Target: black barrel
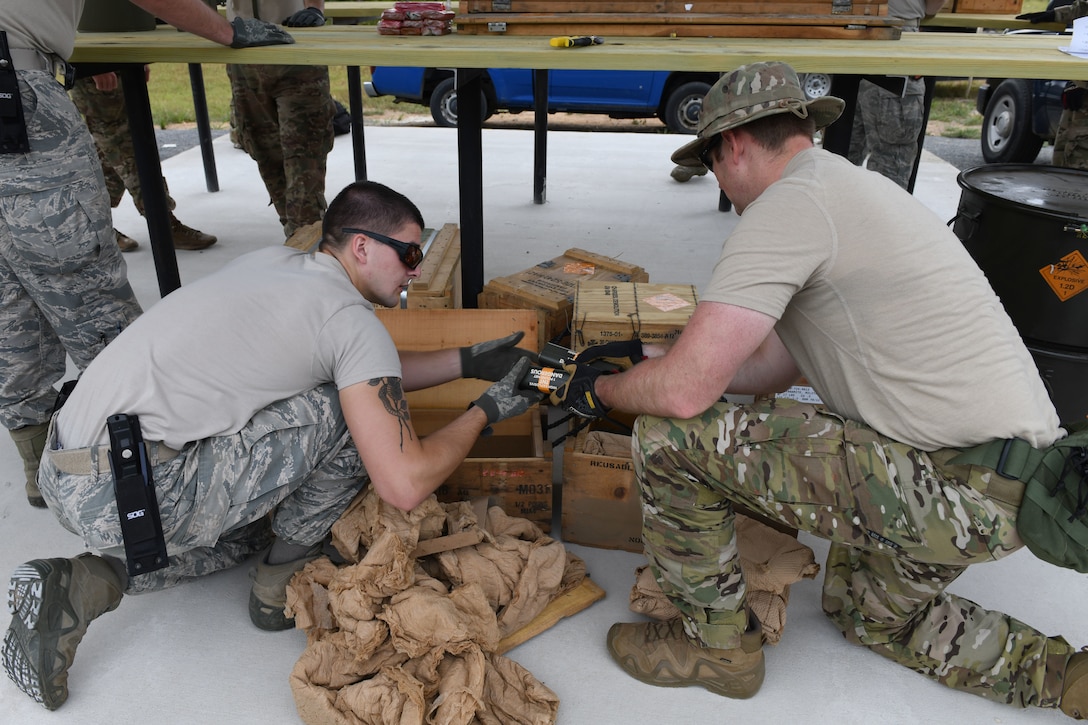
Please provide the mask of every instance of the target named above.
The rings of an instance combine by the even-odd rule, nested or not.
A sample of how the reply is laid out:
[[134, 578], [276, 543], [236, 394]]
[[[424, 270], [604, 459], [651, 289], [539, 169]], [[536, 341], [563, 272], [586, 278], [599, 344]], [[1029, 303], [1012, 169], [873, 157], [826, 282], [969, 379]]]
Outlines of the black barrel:
[[1028, 344], [1088, 353], [1088, 172], [1063, 168], [1023, 164], [993, 164], [965, 170], [956, 177], [962, 192], [953, 229], [990, 282], [1021, 335]]
[[1029, 344], [1028, 348], [1033, 357], [1060, 419], [1063, 424], [1082, 422], [1088, 417], [1088, 351], [1076, 353]]

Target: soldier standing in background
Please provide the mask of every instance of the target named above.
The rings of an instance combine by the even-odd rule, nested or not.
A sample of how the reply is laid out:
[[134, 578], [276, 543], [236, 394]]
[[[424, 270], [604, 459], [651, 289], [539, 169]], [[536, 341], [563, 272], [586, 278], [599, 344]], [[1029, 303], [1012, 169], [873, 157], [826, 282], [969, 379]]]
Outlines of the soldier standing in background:
[[[110, 72], [77, 80], [70, 92], [73, 101], [85, 120], [95, 142], [112, 208], [117, 208], [127, 188], [139, 213], [145, 214], [132, 137], [129, 128], [121, 82], [116, 73]], [[218, 238], [194, 229], [180, 222], [173, 214], [176, 204], [167, 191], [167, 204], [170, 214], [172, 235], [175, 248], [181, 250], [200, 250], [215, 244]], [[136, 250], [138, 243], [114, 228], [119, 248], [124, 252]]]
[[[334, 136], [332, 120], [336, 112], [331, 93], [327, 66], [307, 66], [227, 64], [232, 91], [232, 111], [240, 144], [255, 161], [287, 237], [298, 229], [321, 219], [326, 208], [325, 195], [326, 159], [333, 146]], [[227, 0], [227, 18], [257, 18], [289, 27], [318, 27], [325, 23], [322, 0]]]

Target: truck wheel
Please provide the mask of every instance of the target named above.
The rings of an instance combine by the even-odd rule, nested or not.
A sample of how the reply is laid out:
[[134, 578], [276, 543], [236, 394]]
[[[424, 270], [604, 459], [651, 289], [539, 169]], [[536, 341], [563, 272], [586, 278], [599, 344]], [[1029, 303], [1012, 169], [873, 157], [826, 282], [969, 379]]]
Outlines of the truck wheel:
[[665, 106], [665, 115], [663, 120], [670, 131], [680, 134], [695, 134], [702, 107], [703, 98], [710, 89], [710, 85], [703, 82], [694, 81], [679, 85], [670, 95]]
[[[454, 78], [446, 78], [436, 86], [430, 97], [430, 106], [432, 117], [437, 125], [443, 127], [457, 127], [457, 96]], [[487, 120], [491, 114], [488, 107], [487, 94], [481, 93], [481, 120]]]
[[1032, 131], [1032, 104], [1031, 81], [1016, 79], [1006, 79], [994, 90], [985, 110], [981, 136], [981, 149], [984, 160], [989, 163], [1033, 163], [1044, 141]]

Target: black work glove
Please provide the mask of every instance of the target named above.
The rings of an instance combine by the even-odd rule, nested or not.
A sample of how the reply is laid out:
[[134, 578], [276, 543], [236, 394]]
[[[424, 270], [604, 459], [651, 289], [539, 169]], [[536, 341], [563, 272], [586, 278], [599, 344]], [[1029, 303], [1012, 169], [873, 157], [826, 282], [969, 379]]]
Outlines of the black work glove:
[[589, 347], [576, 354], [575, 361], [581, 365], [597, 364], [593, 366], [602, 369], [611, 368], [615, 370], [624, 371], [645, 359], [642, 343], [639, 339], [625, 341], [617, 341]]
[[325, 17], [320, 9], [313, 7], [308, 7], [294, 13], [282, 21], [282, 25], [289, 27], [319, 27], [325, 25]]
[[1027, 20], [1033, 24], [1048, 22], [1056, 22], [1056, 14], [1054, 10], [1046, 10], [1044, 11], [1034, 12], [1021, 14], [1016, 16], [1016, 19]]
[[472, 405], [480, 408], [486, 414], [489, 426], [503, 420], [523, 414], [533, 405], [539, 402], [544, 397], [539, 391], [519, 389], [519, 383], [531, 365], [529, 359], [521, 359], [511, 368], [502, 379], [490, 386]]
[[293, 37], [276, 25], [257, 19], [236, 17], [231, 23], [234, 31], [234, 37], [230, 47], [235, 48], [242, 48], [295, 43]]
[[595, 382], [602, 372], [590, 366], [577, 364], [564, 367], [570, 378], [568, 382], [550, 395], [550, 402], [558, 408], [574, 415], [584, 418], [601, 418], [606, 416], [610, 409], [601, 402], [595, 392]]
[[535, 353], [514, 346], [524, 337], [524, 332], [520, 331], [505, 337], [476, 344], [470, 347], [459, 348], [462, 370], [462, 377], [493, 381], [501, 380], [517, 362], [526, 358], [535, 364], [539, 358]]

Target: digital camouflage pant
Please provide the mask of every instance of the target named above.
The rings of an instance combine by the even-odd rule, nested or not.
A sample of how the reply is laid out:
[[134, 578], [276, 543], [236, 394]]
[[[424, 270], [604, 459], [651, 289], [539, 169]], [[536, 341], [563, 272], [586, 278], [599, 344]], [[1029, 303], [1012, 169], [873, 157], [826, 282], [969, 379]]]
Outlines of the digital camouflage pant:
[[[265, 523], [271, 513], [271, 534], [290, 544], [311, 545], [321, 541], [368, 479], [344, 420], [335, 386], [326, 385], [276, 403], [258, 412], [239, 433], [192, 442], [173, 457], [154, 441], [147, 446], [170, 563], [167, 568], [130, 578], [127, 594], [161, 589], [238, 564], [271, 543]], [[86, 547], [124, 560], [123, 540], [118, 519], [113, 480], [108, 461], [108, 445], [58, 451], [52, 430], [39, 474], [39, 485], [51, 511], [66, 528], [83, 537]]]
[[[84, 117], [95, 143], [102, 167], [111, 207], [116, 208], [122, 199], [127, 188], [137, 209], [142, 216], [145, 212], [141, 186], [136, 164], [134, 143], [129, 128], [126, 108], [120, 79], [115, 90], [103, 91], [96, 88], [93, 78], [88, 77], [77, 80], [70, 92], [73, 102]], [[175, 209], [176, 203], [167, 193], [167, 206], [171, 211]]]
[[990, 470], [947, 463], [958, 451], [949, 449], [926, 453], [878, 435], [872, 429], [805, 404], [785, 399], [744, 405], [718, 404], [696, 418], [681, 420], [642, 416], [637, 421], [632, 446], [643, 505], [643, 542], [654, 573], [669, 598], [683, 612], [687, 633], [711, 647], [736, 648], [746, 623], [745, 581], [739, 565], [734, 524], [735, 504], [832, 542], [824, 575], [823, 608], [845, 637], [948, 686], [1019, 706], [1057, 707], [1066, 665], [1074, 650], [1061, 638], [1048, 638], [1028, 625], [944, 591], [968, 565], [1000, 559], [1023, 545], [1015, 531], [1016, 506], [980, 493], [994, 475]]
[[866, 167], [883, 175], [906, 189], [919, 151], [918, 142], [924, 116], [924, 81], [919, 78], [909, 78], [906, 83], [906, 91], [902, 97], [866, 80], [860, 82], [848, 158], [854, 165], [861, 165], [868, 155]]
[[334, 135], [332, 120], [336, 112], [331, 93], [327, 67], [305, 66], [229, 65], [227, 70], [232, 90], [232, 113], [240, 144], [255, 161], [288, 238], [298, 229], [321, 219], [326, 208], [325, 185], [327, 156], [333, 147]]
[[126, 268], [113, 233], [100, 164], [90, 134], [65, 90], [45, 71], [19, 72], [19, 83], [31, 150], [25, 154], [0, 154], [0, 421], [8, 429], [47, 422], [57, 394], [53, 386], [65, 375], [67, 353], [81, 371], [141, 310], [127, 279]]

